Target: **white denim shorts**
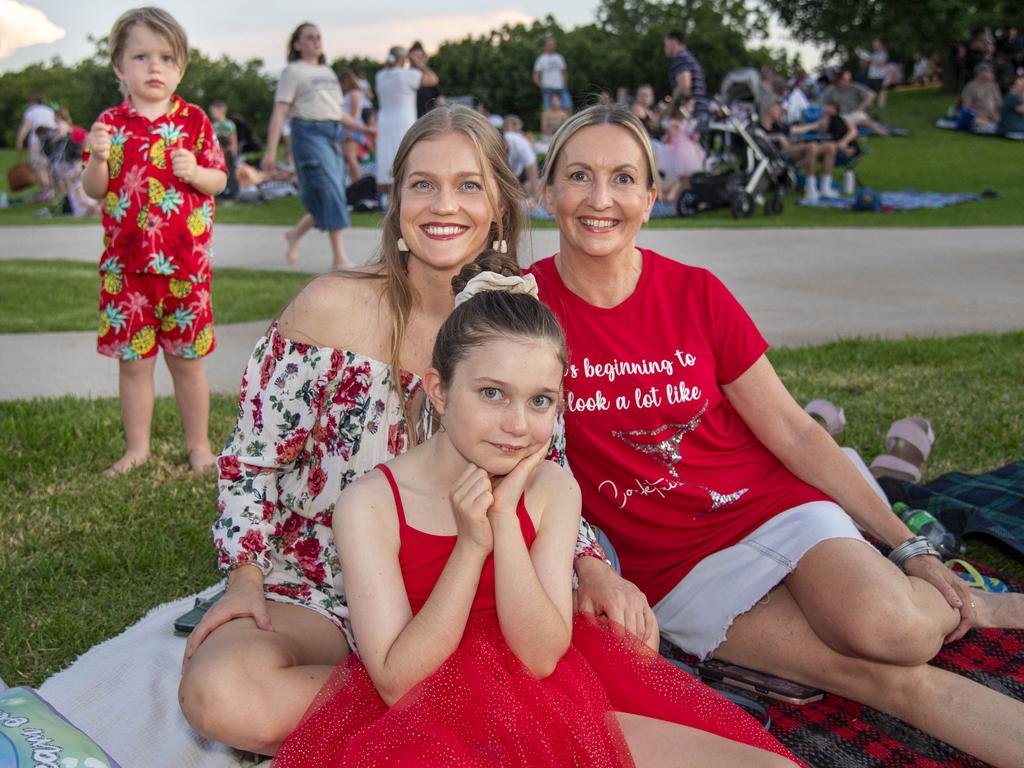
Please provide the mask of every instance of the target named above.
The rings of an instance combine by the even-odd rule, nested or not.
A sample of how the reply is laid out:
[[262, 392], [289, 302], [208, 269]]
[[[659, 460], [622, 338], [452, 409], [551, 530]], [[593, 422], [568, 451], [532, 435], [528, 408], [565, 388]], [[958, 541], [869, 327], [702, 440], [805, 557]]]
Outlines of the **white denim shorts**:
[[673, 590], [654, 606], [661, 633], [685, 651], [704, 660], [724, 641], [733, 621], [760, 601], [795, 568], [803, 555], [821, 541], [836, 538], [864, 539], [847, 513], [834, 502], [817, 501], [804, 504], [778, 514], [735, 545], [704, 558]]

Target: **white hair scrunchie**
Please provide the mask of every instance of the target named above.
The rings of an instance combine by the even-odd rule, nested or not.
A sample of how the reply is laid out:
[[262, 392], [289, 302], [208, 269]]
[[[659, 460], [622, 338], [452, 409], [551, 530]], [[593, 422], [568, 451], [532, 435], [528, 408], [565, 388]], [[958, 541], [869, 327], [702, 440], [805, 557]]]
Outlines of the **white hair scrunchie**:
[[494, 291], [502, 291], [513, 294], [526, 294], [537, 300], [539, 294], [536, 279], [531, 273], [524, 276], [504, 276], [491, 271], [485, 271], [476, 275], [468, 281], [464, 289], [457, 294], [454, 301], [457, 307], [479, 293]]

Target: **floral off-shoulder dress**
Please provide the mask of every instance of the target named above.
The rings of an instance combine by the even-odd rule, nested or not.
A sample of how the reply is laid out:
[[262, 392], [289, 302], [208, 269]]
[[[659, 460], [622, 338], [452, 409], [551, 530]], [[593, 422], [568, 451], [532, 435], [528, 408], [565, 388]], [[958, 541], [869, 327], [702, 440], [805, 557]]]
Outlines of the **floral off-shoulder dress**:
[[[219, 458], [219, 518], [213, 527], [214, 542], [219, 552], [219, 567], [225, 572], [245, 562], [258, 566], [263, 573], [267, 599], [307, 606], [328, 618], [344, 632], [351, 647], [355, 648], [349, 625], [343, 578], [331, 528], [333, 510], [340, 491], [366, 471], [403, 453], [410, 445], [409, 432], [387, 363], [355, 353], [291, 341], [274, 324], [256, 345], [243, 376], [237, 421]], [[583, 521], [577, 544], [577, 556], [604, 557], [591, 528]], [[420, 402], [420, 378], [402, 371], [400, 385], [409, 403]], [[564, 465], [564, 434], [560, 420], [548, 458]], [[429, 438], [430, 420], [426, 413], [418, 413], [417, 439]]]

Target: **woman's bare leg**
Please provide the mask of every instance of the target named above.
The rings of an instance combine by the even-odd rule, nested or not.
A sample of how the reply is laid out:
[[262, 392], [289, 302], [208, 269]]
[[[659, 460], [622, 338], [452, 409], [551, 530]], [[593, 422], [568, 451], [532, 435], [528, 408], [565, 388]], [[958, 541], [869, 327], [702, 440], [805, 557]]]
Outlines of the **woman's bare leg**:
[[217, 628], [198, 648], [189, 662], [179, 688], [179, 701], [185, 717], [195, 730], [206, 737], [243, 750], [264, 754], [274, 754], [282, 742], [299, 723], [306, 710], [337, 664], [347, 656], [348, 650], [343, 634], [330, 620], [310, 609], [295, 605], [268, 603], [274, 631], [259, 630], [251, 618], [235, 619]]
[[618, 712], [614, 713], [637, 768], [692, 768], [697, 765], [703, 768], [731, 768], [741, 766], [755, 766], [759, 768], [792, 768], [794, 763], [779, 755], [694, 728], [638, 715]]
[[286, 254], [286, 261], [290, 264], [297, 264], [299, 257], [298, 250], [300, 241], [307, 232], [314, 227], [315, 221], [312, 215], [307, 213], [299, 221], [294, 227], [285, 233], [285, 238], [288, 244], [288, 248]]
[[[926, 664], [904, 665], [873, 661], [841, 654], [825, 643], [813, 630], [786, 584], [778, 586], [760, 604], [734, 621], [725, 641], [715, 652], [715, 657], [827, 690], [887, 713], [975, 757], [998, 766], [1024, 766], [1024, 704], [959, 675]], [[827, 591], [838, 604], [846, 601], [834, 599], [842, 593], [830, 587]]]
[[332, 251], [333, 258], [332, 267], [335, 269], [345, 269], [353, 266], [352, 262], [348, 259], [345, 250], [343, 230], [339, 229], [327, 231]]
[[354, 141], [345, 141], [342, 145], [342, 152], [347, 168], [348, 179], [350, 184], [359, 180], [362, 175], [361, 167], [358, 158], [358, 153], [359, 145]]

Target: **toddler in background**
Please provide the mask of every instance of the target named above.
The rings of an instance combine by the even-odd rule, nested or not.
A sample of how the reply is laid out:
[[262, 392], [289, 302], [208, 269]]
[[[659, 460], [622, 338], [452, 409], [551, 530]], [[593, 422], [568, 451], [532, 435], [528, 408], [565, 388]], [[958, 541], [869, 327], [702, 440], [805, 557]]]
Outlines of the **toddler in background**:
[[203, 358], [215, 348], [210, 292], [211, 274], [209, 245], [214, 214], [213, 196], [223, 191], [227, 179], [224, 157], [206, 113], [174, 94], [189, 61], [185, 30], [166, 12], [153, 6], [129, 10], [114, 23], [109, 40], [112, 66], [126, 97], [123, 103], [102, 113], [87, 136], [82, 184], [87, 195], [103, 201], [104, 250], [100, 265], [99, 353], [118, 359], [121, 409], [127, 445], [124, 455], [107, 470], [108, 477], [125, 472], [148, 460], [154, 393], [153, 378], [158, 345], [162, 349], [173, 381], [192, 471], [202, 472], [216, 463], [208, 439], [209, 392]]

